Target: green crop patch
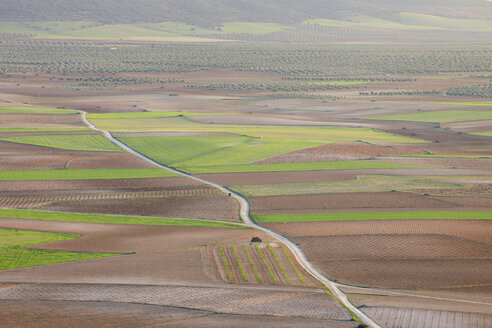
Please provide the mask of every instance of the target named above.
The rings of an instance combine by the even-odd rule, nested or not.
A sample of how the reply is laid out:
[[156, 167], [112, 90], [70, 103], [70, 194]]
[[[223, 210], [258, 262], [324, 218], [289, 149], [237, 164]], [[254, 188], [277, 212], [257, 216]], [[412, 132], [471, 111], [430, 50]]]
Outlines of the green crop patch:
[[196, 166], [180, 166], [179, 168], [184, 171], [197, 174], [214, 173], [235, 173], [258, 172], [276, 172], [299, 171], [345, 170], [376, 169], [407, 168], [422, 168], [425, 166], [410, 165], [376, 161], [372, 160], [361, 160], [357, 161], [342, 161], [320, 162], [297, 162], [285, 163], [263, 164], [224, 165]]
[[488, 101], [483, 102], [430, 102], [428, 103], [441, 104], [457, 105], [470, 106], [491, 106], [492, 108], [492, 102], [490, 101]]
[[252, 215], [253, 219], [258, 223], [294, 222], [312, 222], [335, 221], [353, 221], [376, 220], [492, 220], [492, 211], [404, 211], [400, 212], [354, 212], [332, 213], [306, 213], [284, 214], [260, 214]]
[[17, 219], [43, 220], [52, 221], [75, 222], [103, 223], [110, 224], [123, 224], [146, 225], [173, 226], [185, 226], [231, 228], [239, 228], [250, 229], [246, 226], [232, 223], [222, 222], [211, 220], [184, 219], [174, 218], [150, 217], [112, 215], [100, 214], [73, 213], [71, 212], [53, 212], [32, 210], [16, 209], [0, 209], [0, 217], [4, 218]]
[[467, 121], [492, 120], [492, 110], [444, 110], [442, 111], [422, 112], [407, 114], [393, 115], [372, 117], [366, 119], [377, 120], [409, 121], [420, 122], [434, 122], [438, 123], [461, 122]]
[[492, 137], [492, 131], [488, 132], [480, 132], [472, 133], [470, 134], [485, 136]]
[[179, 175], [163, 169], [157, 168], [141, 168], [119, 169], [104, 169], [65, 169], [43, 170], [0, 170], [0, 181], [31, 181], [54, 180], [87, 180], [110, 179], [122, 179], [145, 178], [153, 178], [176, 177]]
[[329, 181], [306, 183], [263, 184], [257, 185], [248, 185], [232, 186], [231, 188], [236, 191], [247, 197], [277, 196], [284, 195], [318, 194], [335, 193], [366, 192], [409, 191], [423, 189], [446, 189], [463, 187], [462, 185], [446, 183], [442, 183], [437, 181], [433, 181], [431, 177], [411, 176], [373, 175], [361, 175], [355, 179], [342, 181], [329, 182]]
[[119, 147], [101, 135], [97, 134], [69, 134], [65, 135], [50, 135], [20, 136], [0, 138], [0, 140], [18, 143], [41, 146], [61, 149], [70, 150], [97, 151], [101, 151], [122, 152], [123, 150]]
[[88, 253], [63, 251], [46, 250], [30, 248], [26, 248], [26, 246], [72, 239], [81, 236], [68, 234], [9, 229], [0, 229], [0, 271], [51, 264], [68, 262], [92, 259], [108, 257], [123, 254]]

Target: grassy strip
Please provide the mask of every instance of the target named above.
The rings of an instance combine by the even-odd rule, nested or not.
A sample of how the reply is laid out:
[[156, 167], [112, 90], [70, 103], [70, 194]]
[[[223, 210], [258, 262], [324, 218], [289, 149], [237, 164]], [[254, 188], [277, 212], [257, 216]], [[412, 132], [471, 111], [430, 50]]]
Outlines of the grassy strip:
[[218, 245], [218, 250], [221, 256], [226, 272], [228, 278], [232, 283], [233, 279], [234, 281], [232, 272], [230, 268], [230, 264], [227, 258], [223, 249], [222, 245]]
[[45, 232], [10, 229], [0, 229], [0, 271], [51, 264], [107, 257], [121, 255], [121, 254], [90, 253], [47, 250], [29, 248], [25, 248], [25, 246], [58, 241], [67, 240], [79, 237], [79, 235]]
[[290, 282], [290, 280], [286, 272], [284, 267], [280, 261], [278, 257], [270, 243], [267, 243], [267, 246], [271, 254], [275, 260], [280, 270], [286, 281], [286, 282]]
[[10, 107], [0, 107], [0, 113], [19, 114], [57, 114], [55, 115], [62, 114], [77, 114], [78, 112], [74, 110], [55, 108], [36, 106], [16, 106]]
[[402, 168], [422, 168], [423, 166], [399, 164], [396, 163], [380, 162], [372, 160], [356, 160], [352, 161], [341, 161], [319, 162], [298, 162], [284, 163], [262, 164], [249, 164], [205, 166], [178, 166], [179, 169], [196, 174], [215, 173], [235, 173], [258, 172], [277, 172], [300, 171], [334, 170], [348, 170], [371, 169]]
[[24, 136], [19, 136], [0, 138], [0, 140], [23, 144], [41, 146], [69, 150], [96, 151], [101, 151], [122, 152], [123, 150], [119, 147], [101, 135], [99, 134], [69, 134], [67, 135], [46, 135]]
[[296, 273], [301, 283], [306, 283], [306, 281], [303, 276], [301, 272], [296, 265], [296, 264], [292, 258], [291, 257], [288, 251], [284, 245], [282, 244], [280, 244], [280, 248], [281, 247], [284, 254], [287, 258], [290, 264]]
[[263, 282], [263, 279], [257, 267], [247, 246], [245, 245], [243, 245], [243, 249], [253, 270], [255, 274], [257, 281], [261, 283]]
[[264, 254], [261, 249], [258, 245], [258, 243], [254, 243], [258, 254], [262, 260], [266, 268], [273, 283], [277, 283], [277, 279], [272, 270]]
[[210, 227], [237, 228], [248, 228], [243, 226], [232, 223], [200, 220], [185, 219], [187, 220], [172, 218], [150, 217], [124, 216], [100, 214], [73, 213], [69, 212], [52, 212], [31, 210], [15, 209], [0, 209], [0, 218], [21, 219], [40, 220], [73, 222], [104, 223], [113, 224], [128, 224], [151, 225], [174, 226], [187, 226]]
[[[384, 155], [384, 157], [422, 157], [427, 158], [425, 157], [434, 158], [469, 158], [473, 159], [484, 158], [492, 158], [492, 156], [486, 155], [452, 155], [432, 154], [404, 154], [402, 155]], [[471, 134], [483, 135], [487, 135], [487, 133], [473, 133]], [[488, 134], [490, 134], [490, 136], [492, 136], [492, 132]]]
[[163, 169], [157, 168], [141, 168], [119, 169], [65, 169], [43, 170], [4, 170], [0, 171], [0, 181], [31, 181], [54, 180], [88, 180], [111, 179], [149, 178], [179, 177], [178, 175]]
[[488, 132], [483, 132], [469, 133], [471, 134], [485, 136], [492, 137], [492, 131]]
[[230, 247], [234, 257], [238, 265], [238, 267], [240, 271], [240, 273], [244, 281], [248, 282], [249, 280], [249, 278], [247, 274], [240, 258], [239, 257], [237, 250], [233, 244], [230, 244]]
[[334, 221], [352, 221], [375, 220], [492, 220], [492, 211], [403, 211], [399, 212], [354, 212], [332, 213], [306, 213], [284, 214], [260, 214], [252, 215], [255, 221], [259, 223], [292, 222], [311, 222]]
[[262, 184], [258, 185], [245, 185], [231, 186], [232, 189], [247, 197], [256, 197], [280, 195], [303, 195], [310, 194], [362, 192], [388, 192], [393, 190], [398, 191], [407, 191], [425, 189], [441, 189], [458, 188], [463, 186], [458, 184], [444, 183], [432, 180], [433, 178], [418, 176], [401, 176], [379, 175], [360, 175], [356, 179], [337, 181], [328, 181], [305, 183]]
[[421, 112], [415, 113], [394, 115], [371, 117], [365, 119], [376, 120], [386, 120], [403, 121], [426, 122], [446, 123], [449, 122], [475, 121], [482, 120], [492, 120], [492, 110], [445, 110], [443, 111], [439, 111]]
[[456, 105], [475, 106], [492, 106], [492, 102], [431, 102], [429, 103], [440, 104], [445, 104]]

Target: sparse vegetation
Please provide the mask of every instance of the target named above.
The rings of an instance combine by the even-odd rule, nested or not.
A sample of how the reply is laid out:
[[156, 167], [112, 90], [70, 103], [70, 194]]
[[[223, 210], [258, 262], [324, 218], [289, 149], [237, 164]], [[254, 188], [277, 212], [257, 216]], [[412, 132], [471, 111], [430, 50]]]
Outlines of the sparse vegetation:
[[268, 244], [267, 242], [267, 247], [269, 250], [277, 265], [286, 281], [289, 282], [290, 280], [286, 272], [284, 267], [280, 261], [275, 251], [269, 242]]
[[257, 253], [263, 262], [264, 265], [267, 270], [268, 273], [272, 282], [275, 283], [277, 282], [277, 278], [275, 274], [274, 274], [270, 265], [258, 243], [254, 243]]
[[237, 251], [236, 247], [232, 244], [229, 245], [229, 246], [232, 252], [236, 262], [241, 275], [242, 279], [247, 282], [249, 281], [249, 278], [247, 274], [240, 258]]
[[280, 246], [285, 256], [288, 260], [292, 268], [293, 268], [301, 283], [305, 284], [306, 282], [301, 272], [297, 266], [295, 262], [290, 255], [289, 251], [286, 248], [281, 242], [280, 245]]
[[261, 283], [263, 282], [263, 278], [258, 270], [258, 268], [255, 263], [249, 250], [247, 246], [245, 245], [243, 245], [243, 249], [253, 270], [253, 271], [258, 282]]
[[222, 245], [218, 245], [217, 248], [221, 257], [223, 263], [225, 268], [227, 277], [230, 282], [234, 281], [234, 278], [233, 273], [232, 273], [230, 264], [226, 256], [223, 248]]

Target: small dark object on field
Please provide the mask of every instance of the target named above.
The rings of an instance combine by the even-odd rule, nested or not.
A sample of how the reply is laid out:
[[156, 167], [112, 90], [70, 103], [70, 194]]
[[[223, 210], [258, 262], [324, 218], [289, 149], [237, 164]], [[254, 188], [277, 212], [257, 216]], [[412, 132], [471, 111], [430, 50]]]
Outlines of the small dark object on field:
[[231, 196], [231, 193], [228, 193], [228, 196]]
[[253, 237], [251, 240], [251, 242], [262, 242], [262, 240], [258, 237]]
[[370, 327], [365, 324], [360, 324], [356, 327], [359, 328], [367, 328]]
[[439, 143], [440, 141], [439, 140], [435, 140], [434, 143]]

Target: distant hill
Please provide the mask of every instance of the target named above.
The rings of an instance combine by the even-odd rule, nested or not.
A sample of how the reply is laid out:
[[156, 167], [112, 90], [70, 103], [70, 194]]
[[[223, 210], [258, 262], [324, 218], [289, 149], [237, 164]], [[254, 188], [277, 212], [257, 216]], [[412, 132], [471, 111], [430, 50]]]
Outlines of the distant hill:
[[0, 22], [54, 21], [90, 21], [104, 23], [145, 23], [173, 21], [208, 27], [219, 26], [224, 23], [237, 21], [248, 22], [268, 22], [284, 24], [295, 24], [307, 19], [322, 18], [339, 20], [355, 16], [366, 16], [397, 20], [399, 11], [407, 11], [453, 17], [484, 18], [492, 19], [492, 3], [485, 0], [327, 0], [167, 0], [10, 0], [0, 0]]

